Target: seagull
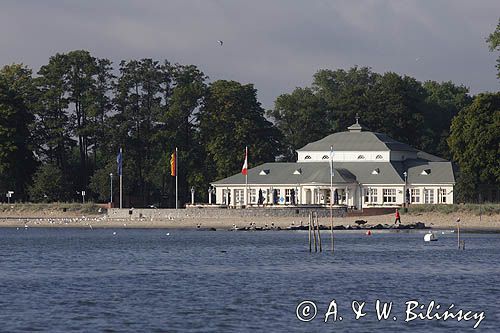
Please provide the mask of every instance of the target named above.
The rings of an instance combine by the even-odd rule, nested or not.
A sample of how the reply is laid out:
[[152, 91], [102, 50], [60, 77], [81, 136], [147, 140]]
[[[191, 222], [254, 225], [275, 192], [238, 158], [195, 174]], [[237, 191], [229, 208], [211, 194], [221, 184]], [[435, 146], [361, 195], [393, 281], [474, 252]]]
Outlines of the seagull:
[[218, 40], [218, 42], [220, 45], [221, 47], [223, 45], [223, 41], [222, 40]]

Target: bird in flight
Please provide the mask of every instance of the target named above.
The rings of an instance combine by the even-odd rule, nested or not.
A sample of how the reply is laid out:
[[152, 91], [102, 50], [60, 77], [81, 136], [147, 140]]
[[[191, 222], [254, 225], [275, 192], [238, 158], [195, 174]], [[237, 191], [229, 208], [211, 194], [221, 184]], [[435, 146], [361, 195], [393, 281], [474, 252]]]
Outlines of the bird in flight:
[[222, 40], [218, 40], [218, 42], [220, 45], [221, 47], [223, 45], [223, 41]]

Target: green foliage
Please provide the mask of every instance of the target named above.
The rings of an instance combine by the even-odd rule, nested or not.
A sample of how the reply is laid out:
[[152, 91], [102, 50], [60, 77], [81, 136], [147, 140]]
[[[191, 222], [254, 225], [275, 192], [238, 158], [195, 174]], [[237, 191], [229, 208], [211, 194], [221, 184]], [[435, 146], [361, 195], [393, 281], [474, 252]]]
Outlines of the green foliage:
[[26, 188], [30, 180], [31, 175], [35, 167], [34, 157], [32, 151], [32, 145], [33, 141], [30, 132], [33, 128], [34, 118], [30, 109], [33, 104], [33, 100], [36, 95], [30, 70], [23, 65], [16, 64], [5, 66], [0, 70], [0, 192], [4, 193], [8, 190], [13, 190], [17, 198], [26, 199]]
[[374, 73], [367, 67], [354, 67], [348, 70], [320, 70], [315, 74], [312, 88], [297, 88], [290, 94], [283, 94], [276, 99], [274, 109], [268, 112], [283, 135], [285, 147], [284, 156], [286, 160], [294, 160], [294, 151], [305, 144], [337, 131], [345, 131], [347, 127], [354, 123], [355, 115], [359, 114], [363, 125], [376, 132], [385, 133], [397, 140], [404, 142], [433, 154], [449, 157], [446, 141], [451, 120], [460, 109], [471, 103], [467, 88], [447, 82], [440, 83], [429, 81], [423, 84], [413, 78], [390, 72], [383, 74]]
[[276, 100], [273, 110], [268, 111], [268, 115], [273, 119], [277, 127], [283, 135], [283, 147], [284, 145], [283, 158], [286, 161], [296, 161], [296, 150], [311, 142], [318, 140], [329, 134], [329, 127], [327, 122], [317, 120], [326, 118], [327, 110], [326, 102], [320, 98], [309, 88], [297, 88], [290, 94], [284, 94], [279, 96]]
[[37, 170], [34, 175], [34, 180], [28, 191], [32, 200], [40, 202], [49, 202], [69, 200], [70, 194], [68, 189], [67, 182], [63, 173], [55, 164], [42, 164]]
[[[109, 96], [113, 81], [111, 62], [106, 59], [99, 59], [92, 56], [88, 51], [77, 50], [62, 54], [57, 54], [49, 59], [49, 63], [41, 67], [36, 80], [40, 93], [37, 108], [38, 127], [36, 133], [38, 138], [37, 153], [41, 158], [57, 165], [65, 173], [69, 173], [74, 168], [80, 177], [73, 179], [73, 187], [80, 189], [87, 187], [88, 179], [94, 167], [98, 167], [98, 156], [102, 154], [105, 141], [110, 138], [106, 134], [107, 116], [112, 107]], [[71, 166], [68, 159], [75, 146], [78, 150], [78, 160]]]
[[[390, 72], [379, 74], [366, 67], [332, 70], [324, 69], [315, 73], [311, 87], [297, 88], [291, 93], [279, 96], [267, 114], [275, 124], [266, 119], [253, 85], [221, 80], [208, 84], [206, 75], [194, 65], [171, 64], [150, 59], [120, 61], [116, 78], [111, 60], [96, 58], [84, 49], [53, 55], [33, 79], [31, 70], [21, 65], [5, 66], [0, 72], [0, 191], [14, 190], [17, 198], [28, 199], [28, 184], [30, 199], [37, 201], [82, 200], [76, 191], [87, 190], [89, 199], [109, 201], [109, 172], [115, 173], [115, 201], [117, 197], [116, 154], [123, 147], [124, 204], [138, 207], [153, 204], [164, 207], [174, 205], [174, 180], [170, 175], [169, 159], [176, 146], [179, 150], [179, 194], [181, 203], [189, 200], [191, 186], [195, 187], [197, 200], [204, 200], [209, 182], [240, 172], [245, 146], [249, 146], [250, 167], [279, 158], [294, 162], [296, 150], [331, 133], [346, 130], [358, 113], [364, 126], [431, 153], [448, 158], [453, 156], [462, 168], [457, 188], [462, 193], [472, 193], [480, 182], [498, 182], [498, 169], [492, 168], [498, 159], [498, 103], [496, 98], [477, 97], [472, 105], [467, 88], [447, 82], [440, 83], [429, 81], [423, 84], [413, 78]], [[499, 25], [488, 40], [491, 50], [497, 50], [500, 45]], [[451, 119], [456, 117], [454, 135], [448, 142], [453, 147], [450, 155], [447, 144]], [[485, 127], [478, 126], [489, 119], [495, 122]], [[40, 165], [35, 174], [36, 162]]]
[[471, 105], [461, 110], [457, 116], [453, 119], [450, 136], [448, 140], [449, 146], [455, 160], [460, 168], [462, 177], [459, 180], [462, 191], [460, 194], [462, 200], [470, 200], [474, 199], [474, 192], [479, 184], [500, 184], [500, 169], [499, 165], [500, 157], [500, 93], [492, 94], [478, 94]]
[[203, 106], [198, 117], [201, 139], [205, 146], [207, 157], [204, 167], [213, 179], [220, 179], [240, 172], [244, 157], [245, 145], [249, 150], [249, 167], [266, 162], [273, 161], [279, 149], [279, 134], [274, 127], [264, 116], [264, 111], [257, 100], [255, 88], [251, 84], [243, 85], [234, 81], [219, 80], [214, 82], [209, 86], [209, 90]]
[[[408, 209], [408, 214], [429, 213], [440, 213], [444, 214], [461, 213], [471, 213], [475, 215], [491, 215], [500, 214], [500, 204], [486, 203], [488, 204], [467, 204], [439, 205], [435, 204], [429, 205], [425, 204], [411, 205]], [[405, 211], [401, 210], [401, 214]]]
[[127, 184], [125, 194], [133, 195], [140, 201], [149, 202], [152, 188], [158, 185], [151, 182], [153, 167], [164, 151], [164, 144], [155, 142], [155, 136], [160, 129], [157, 125], [161, 116], [166, 110], [165, 101], [169, 99], [171, 77], [169, 67], [151, 59], [138, 60], [122, 61], [120, 65], [120, 74], [117, 81], [116, 97], [114, 101], [117, 107], [117, 114], [113, 116], [112, 122], [115, 126], [113, 137], [114, 152], [111, 156], [115, 157], [120, 147], [124, 149], [124, 167], [130, 180]]
[[115, 165], [111, 163], [104, 168], [99, 169], [95, 171], [90, 181], [89, 187], [94, 194], [98, 201], [103, 202], [109, 202], [111, 197], [110, 193], [111, 187], [111, 179], [110, 174], [113, 174], [113, 194], [117, 194], [117, 189], [119, 185], [117, 176], [115, 170]]
[[472, 99], [468, 94], [468, 89], [463, 86], [455, 86], [451, 81], [439, 83], [434, 81], [426, 81], [423, 86], [427, 93], [426, 102], [426, 107], [424, 112], [425, 118], [425, 129], [423, 141], [423, 150], [428, 151], [432, 151], [437, 155], [447, 159], [451, 158], [448, 145], [447, 140], [452, 119], [456, 116], [461, 109], [471, 104]]
[[[499, 21], [494, 32], [492, 32], [486, 40], [489, 46], [490, 51], [500, 51], [500, 18]], [[498, 71], [497, 76], [500, 80], [500, 54], [497, 59], [497, 63], [496, 67]]]

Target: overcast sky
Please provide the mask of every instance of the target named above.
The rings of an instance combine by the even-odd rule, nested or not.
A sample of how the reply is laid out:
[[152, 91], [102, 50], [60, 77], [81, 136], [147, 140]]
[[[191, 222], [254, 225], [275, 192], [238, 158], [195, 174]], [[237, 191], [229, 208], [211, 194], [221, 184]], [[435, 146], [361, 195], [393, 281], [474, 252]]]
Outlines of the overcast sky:
[[[258, 91], [259, 100], [265, 108], [270, 108], [278, 95], [292, 91], [296, 86], [309, 86], [314, 73], [319, 69], [347, 69], [355, 65], [371, 67], [376, 72], [392, 71], [412, 76], [420, 80], [452, 81], [469, 87], [472, 93], [499, 90], [500, 84], [496, 78], [495, 61], [497, 54], [489, 52], [485, 39], [496, 27], [500, 14], [500, 0], [427, 0], [319, 1], [309, 0], [297, 1], [249, 0], [245, 1], [201, 0], [91, 0], [81, 1], [43, 0], [0, 0], [0, 65], [22, 62], [37, 71], [54, 53], [80, 49], [88, 50], [96, 57], [108, 58], [117, 63], [122, 59], [151, 58], [184, 64], [195, 64], [212, 80], [225, 79], [254, 84]], [[218, 40], [225, 41], [222, 47], [218, 44]]]

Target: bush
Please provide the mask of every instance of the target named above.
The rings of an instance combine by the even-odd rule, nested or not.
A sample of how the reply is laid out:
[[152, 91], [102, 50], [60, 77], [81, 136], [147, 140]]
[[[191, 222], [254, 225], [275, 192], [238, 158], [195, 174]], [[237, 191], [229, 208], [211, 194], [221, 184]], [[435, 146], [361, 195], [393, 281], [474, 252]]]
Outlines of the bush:
[[62, 172], [56, 165], [48, 163], [49, 164], [42, 164], [35, 173], [33, 184], [29, 187], [28, 192], [32, 201], [39, 202], [46, 202], [63, 201], [69, 199], [69, 189]]
[[411, 205], [408, 209], [408, 213], [412, 214], [416, 213], [433, 212], [447, 214], [459, 212], [470, 213], [477, 215], [483, 214], [484, 215], [489, 215], [500, 214], [500, 204], [486, 203], [484, 204], [464, 204], [442, 205], [434, 205], [428, 204], [418, 205]]

